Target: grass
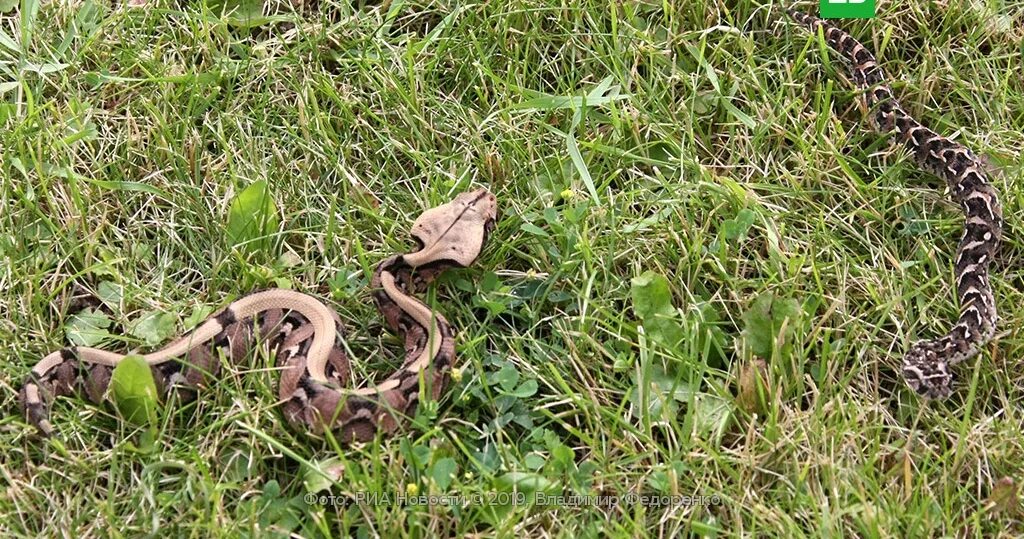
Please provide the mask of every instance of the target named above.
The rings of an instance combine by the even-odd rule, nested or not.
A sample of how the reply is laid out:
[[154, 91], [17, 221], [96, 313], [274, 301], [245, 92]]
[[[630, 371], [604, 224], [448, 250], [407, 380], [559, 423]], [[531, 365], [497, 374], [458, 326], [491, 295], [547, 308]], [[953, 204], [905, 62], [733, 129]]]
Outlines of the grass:
[[[1024, 478], [1020, 356], [1024, 348], [1020, 221], [1024, 107], [1024, 10], [1008, 1], [881, 2], [877, 19], [841, 23], [877, 52], [904, 105], [923, 122], [987, 156], [1005, 208], [1007, 234], [993, 272], [1002, 330], [989, 351], [959, 367], [959, 389], [948, 401], [929, 403], [915, 397], [898, 376], [900, 357], [911, 341], [945, 332], [958, 310], [949, 285], [962, 219], [935, 179], [867, 127], [840, 60], [758, 2], [388, 2], [375, 6], [323, 0], [298, 11], [274, 3], [247, 26], [207, 4], [157, 2], [142, 10], [91, 2], [28, 3], [0, 17], [0, 125], [0, 383], [2, 387], [0, 534], [100, 536], [176, 535], [537, 536], [1012, 536], [1024, 533], [1016, 488]], [[458, 327], [461, 379], [442, 401], [423, 407], [408, 433], [348, 450], [289, 428], [275, 407], [275, 379], [265, 352], [233, 370], [194, 404], [168, 403], [152, 451], [139, 451], [139, 434], [84, 398], [60, 399], [53, 408], [59, 439], [37, 440], [17, 411], [16, 394], [26, 373], [43, 355], [84, 334], [113, 350], [147, 349], [146, 339], [169, 338], [242, 293], [263, 286], [288, 286], [328, 298], [346, 321], [358, 379], [387, 372], [401, 361], [400, 341], [386, 333], [365, 289], [374, 263], [409, 246], [408, 226], [420, 211], [479, 185], [498, 194], [503, 217], [478, 265], [445, 277], [428, 299]], [[263, 249], [246, 253], [227, 244], [224, 224], [233, 197], [257, 180], [267, 180], [281, 223]], [[618, 498], [623, 503], [502, 504], [508, 491]], [[467, 506], [397, 503], [398, 495], [464, 495]], [[630, 494], [707, 496], [701, 503], [626, 503]], [[309, 494], [363, 503], [308, 503]], [[164, 312], [162, 324], [139, 324]]]

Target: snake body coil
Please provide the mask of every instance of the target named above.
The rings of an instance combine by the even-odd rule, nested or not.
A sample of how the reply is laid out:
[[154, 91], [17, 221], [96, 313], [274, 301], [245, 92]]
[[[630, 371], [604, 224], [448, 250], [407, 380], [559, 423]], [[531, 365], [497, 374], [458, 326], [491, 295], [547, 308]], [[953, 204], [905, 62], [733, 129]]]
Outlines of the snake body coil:
[[902, 371], [906, 382], [921, 395], [930, 398], [945, 398], [951, 393], [953, 377], [949, 367], [973, 356], [994, 336], [997, 318], [995, 300], [989, 283], [988, 268], [1002, 235], [1002, 209], [995, 189], [988, 181], [982, 163], [968, 148], [936, 133], [911, 117], [895, 98], [873, 54], [854, 38], [828, 21], [790, 9], [788, 13], [797, 22], [814, 33], [822, 29], [824, 41], [850, 63], [854, 83], [863, 91], [873, 126], [881, 132], [894, 131], [920, 167], [945, 180], [952, 196], [965, 215], [964, 230], [955, 256], [955, 279], [960, 308], [959, 318], [947, 334], [931, 340], [919, 341], [912, 345], [904, 357]]
[[[452, 202], [426, 211], [413, 223], [412, 234], [420, 249], [388, 258], [378, 265], [372, 277], [373, 297], [389, 328], [404, 336], [406, 357], [400, 369], [378, 385], [354, 390], [344, 389], [350, 368], [341, 340], [343, 325], [337, 313], [312, 296], [284, 289], [265, 290], [241, 297], [183, 337], [156, 352], [144, 356], [162, 393], [175, 388], [184, 400], [193, 398], [197, 389], [219, 374], [222, 355], [235, 363], [244, 360], [256, 340], [268, 340], [277, 353], [278, 366], [283, 367], [278, 391], [285, 417], [292, 424], [318, 433], [330, 428], [342, 442], [372, 440], [378, 431], [389, 434], [398, 428], [400, 419], [413, 413], [419, 398], [421, 378], [436, 400], [446, 387], [454, 357], [454, 333], [446, 319], [413, 296], [447, 268], [468, 266], [477, 258], [497, 218], [496, 198], [482, 189], [457, 196]], [[53, 397], [71, 394], [80, 387], [93, 402], [103, 401], [115, 365], [126, 356], [94, 348], [72, 347], [48, 355], [33, 368], [22, 389], [19, 397], [28, 420], [46, 436], [53, 432], [47, 404]]]

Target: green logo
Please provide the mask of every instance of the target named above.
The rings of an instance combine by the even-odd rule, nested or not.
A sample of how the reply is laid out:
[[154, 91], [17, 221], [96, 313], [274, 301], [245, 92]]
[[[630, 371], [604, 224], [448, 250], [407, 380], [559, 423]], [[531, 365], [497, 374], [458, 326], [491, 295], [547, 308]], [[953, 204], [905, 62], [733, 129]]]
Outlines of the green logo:
[[819, 0], [820, 16], [825, 19], [840, 18], [873, 18], [875, 15], [875, 0]]

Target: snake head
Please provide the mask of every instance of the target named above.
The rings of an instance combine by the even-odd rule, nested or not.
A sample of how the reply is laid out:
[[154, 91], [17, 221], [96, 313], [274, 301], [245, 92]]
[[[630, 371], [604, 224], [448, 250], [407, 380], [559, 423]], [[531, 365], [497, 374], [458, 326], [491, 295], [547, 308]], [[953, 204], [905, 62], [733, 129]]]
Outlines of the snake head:
[[412, 226], [411, 234], [421, 248], [417, 251], [403, 256], [404, 261], [414, 268], [437, 262], [449, 263], [461, 267], [468, 267], [478, 257], [489, 234], [493, 230], [498, 216], [497, 201], [495, 196], [483, 188], [460, 194], [451, 202], [429, 209], [416, 219]]
[[902, 371], [905, 379], [909, 386], [921, 396], [930, 399], [942, 399], [951, 395], [954, 377], [949, 370], [949, 364], [940, 358], [932, 342], [925, 341], [913, 344], [904, 357]]

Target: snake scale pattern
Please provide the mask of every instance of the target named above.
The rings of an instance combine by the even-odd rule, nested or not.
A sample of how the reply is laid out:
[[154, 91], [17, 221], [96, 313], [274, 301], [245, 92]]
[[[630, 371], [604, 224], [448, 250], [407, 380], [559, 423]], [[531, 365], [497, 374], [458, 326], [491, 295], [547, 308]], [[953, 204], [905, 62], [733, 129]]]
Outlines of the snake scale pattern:
[[935, 339], [918, 341], [910, 347], [903, 359], [902, 370], [906, 383], [925, 398], [944, 398], [950, 395], [953, 385], [951, 366], [974, 356], [994, 336], [998, 314], [989, 281], [988, 268], [1002, 236], [1002, 211], [996, 190], [987, 179], [983, 164], [968, 148], [936, 133], [913, 118], [895, 98], [882, 69], [873, 54], [853, 37], [830, 22], [789, 8], [788, 13], [798, 23], [815, 34], [820, 30], [826, 43], [849, 62], [854, 83], [863, 94], [873, 127], [880, 132], [894, 132], [921, 168], [945, 180], [954, 202], [958, 203], [965, 216], [964, 230], [955, 255], [955, 279], [960, 308], [959, 317], [948, 333]]
[[[497, 220], [497, 198], [483, 189], [458, 195], [453, 201], [425, 212], [413, 223], [411, 235], [418, 244], [417, 251], [391, 256], [376, 267], [371, 283], [373, 297], [389, 328], [404, 337], [405, 359], [402, 367], [380, 384], [353, 390], [344, 388], [351, 369], [342, 342], [343, 326], [336, 312], [314, 297], [290, 290], [276, 289], [260, 291], [241, 297], [197, 327], [193, 332], [144, 357], [162, 394], [175, 390], [184, 401], [195, 399], [195, 389], [209, 384], [220, 372], [222, 357], [236, 364], [244, 360], [255, 343], [269, 342], [281, 371], [279, 396], [285, 418], [295, 427], [320, 433], [329, 428], [341, 443], [372, 440], [378, 433], [390, 434], [399, 428], [401, 419], [412, 414], [420, 397], [421, 382], [437, 400], [446, 387], [455, 357], [454, 332], [446, 319], [414, 296], [447, 268], [468, 266], [478, 257]], [[20, 392], [20, 401], [27, 418], [45, 436], [53, 433], [47, 404], [54, 398], [82, 390], [94, 403], [102, 402], [110, 384], [113, 367], [126, 356], [96, 348], [72, 347], [49, 354], [33, 368]]]

